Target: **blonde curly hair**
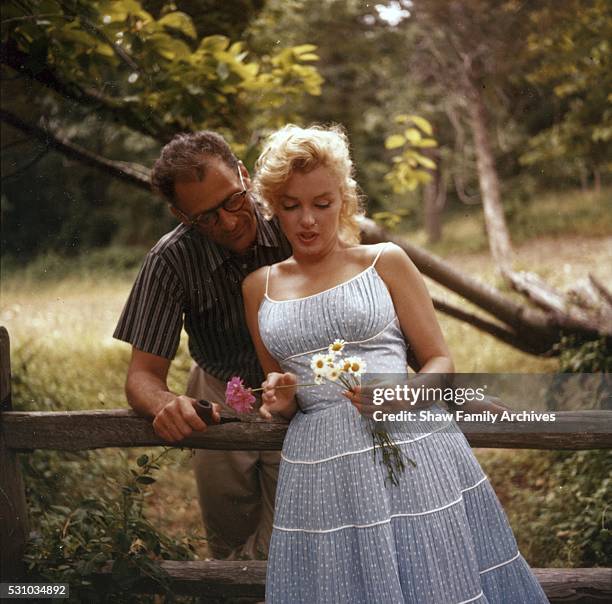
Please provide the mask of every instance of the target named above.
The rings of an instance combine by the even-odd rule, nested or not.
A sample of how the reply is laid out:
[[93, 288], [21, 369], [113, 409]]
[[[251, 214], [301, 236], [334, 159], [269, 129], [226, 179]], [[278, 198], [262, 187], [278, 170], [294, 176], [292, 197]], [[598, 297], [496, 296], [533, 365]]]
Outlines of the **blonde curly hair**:
[[342, 204], [339, 219], [339, 239], [348, 244], [359, 244], [359, 217], [364, 214], [362, 199], [354, 175], [354, 167], [349, 150], [349, 142], [343, 127], [336, 125], [329, 126], [313, 125], [307, 128], [302, 128], [293, 124], [288, 124], [271, 135], [267, 139], [264, 150], [258, 159], [255, 166], [254, 189], [272, 214], [279, 208], [278, 194], [295, 170], [307, 173], [321, 166], [325, 166], [339, 179]]

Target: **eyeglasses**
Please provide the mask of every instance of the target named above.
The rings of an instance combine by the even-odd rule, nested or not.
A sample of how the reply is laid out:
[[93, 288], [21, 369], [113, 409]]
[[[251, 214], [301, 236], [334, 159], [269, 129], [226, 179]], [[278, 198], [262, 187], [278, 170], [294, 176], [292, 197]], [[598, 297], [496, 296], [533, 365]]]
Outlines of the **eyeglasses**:
[[188, 215], [175, 206], [174, 207], [183, 220], [193, 227], [199, 227], [205, 230], [210, 230], [217, 226], [219, 219], [219, 210], [223, 210], [231, 213], [241, 210], [244, 205], [248, 191], [244, 182], [240, 169], [238, 169], [238, 173], [241, 185], [243, 188], [242, 190], [233, 194], [221, 202], [213, 208], [193, 216]]

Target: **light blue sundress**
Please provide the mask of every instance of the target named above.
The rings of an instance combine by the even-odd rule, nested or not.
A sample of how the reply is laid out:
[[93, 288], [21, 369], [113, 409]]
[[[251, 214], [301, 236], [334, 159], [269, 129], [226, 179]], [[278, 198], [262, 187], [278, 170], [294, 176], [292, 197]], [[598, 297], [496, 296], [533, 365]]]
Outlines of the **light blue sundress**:
[[[506, 516], [493, 489], [454, 420], [415, 425], [413, 435], [406, 424], [393, 436], [407, 456], [416, 461], [416, 468], [408, 464], [397, 487], [385, 481], [386, 469], [374, 455], [370, 425], [332, 383], [298, 390], [299, 410], [290, 423], [282, 450], [266, 584], [267, 604], [360, 604], [530, 604], [549, 602], [518, 548]], [[406, 343], [388, 289], [374, 267], [383, 247], [372, 265], [351, 279], [313, 296], [284, 301], [271, 300], [267, 290], [259, 311], [259, 326], [263, 342], [284, 371], [295, 372], [301, 384], [313, 382], [310, 364], [313, 353], [324, 351], [337, 337], [347, 341], [345, 355], [359, 355], [367, 364], [367, 373], [407, 373]], [[445, 412], [435, 404], [430, 411]]]

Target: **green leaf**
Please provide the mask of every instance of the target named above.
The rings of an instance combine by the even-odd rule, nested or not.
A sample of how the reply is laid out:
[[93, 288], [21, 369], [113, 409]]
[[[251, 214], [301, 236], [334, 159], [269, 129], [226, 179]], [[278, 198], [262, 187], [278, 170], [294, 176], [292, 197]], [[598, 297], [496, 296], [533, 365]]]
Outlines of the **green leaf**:
[[298, 56], [299, 60], [302, 61], [315, 61], [319, 60], [319, 56], [313, 53], [307, 53], [299, 55]]
[[156, 482], [156, 479], [150, 476], [140, 476], [135, 480], [139, 483], [144, 484], [152, 484]]
[[59, 505], [51, 505], [50, 508], [55, 511], [59, 513], [67, 515], [70, 514], [71, 510], [67, 507]]
[[148, 455], [144, 454], [137, 459], [137, 465], [141, 467], [147, 464], [149, 460], [149, 459]]
[[425, 156], [418, 154], [416, 158], [419, 164], [426, 168], [428, 168], [433, 170], [437, 167], [436, 166], [435, 162], [429, 158]]
[[241, 41], [232, 44], [229, 48], [228, 52], [233, 55], [239, 60], [242, 60], [239, 58], [241, 54], [247, 54], [243, 52], [245, 44], [245, 43]]
[[305, 44], [301, 45], [295, 46], [290, 49], [295, 55], [299, 55], [311, 53], [317, 49], [317, 45], [308, 44]]
[[417, 144], [421, 141], [422, 137], [420, 131], [414, 128], [408, 128], [404, 133], [404, 135], [409, 142], [413, 145]]
[[191, 55], [191, 51], [184, 42], [177, 40], [166, 34], [158, 33], [150, 36], [149, 41], [157, 53], [164, 58], [171, 61], [177, 58], [185, 58]]
[[100, 55], [107, 57], [113, 57], [115, 53], [112, 47], [108, 44], [102, 42], [98, 42], [95, 46], [95, 52]]
[[158, 20], [158, 24], [179, 31], [191, 39], [197, 39], [197, 32], [190, 17], [186, 14], [179, 11], [166, 14]]
[[433, 133], [433, 129], [430, 123], [426, 119], [421, 117], [417, 115], [409, 115], [408, 118], [412, 122], [425, 133], [431, 136]]
[[97, 40], [74, 23], [70, 23], [57, 32], [56, 35], [63, 41], [68, 41], [73, 42], [87, 48], [94, 48], [97, 44]]
[[199, 46], [199, 49], [209, 52], [214, 53], [212, 52], [225, 51], [228, 47], [230, 42], [228, 38], [224, 36], [220, 35], [215, 35], [211, 36], [208, 36], [202, 39]]
[[389, 149], [393, 149], [401, 147], [405, 144], [406, 140], [403, 135], [395, 134], [397, 135], [392, 135], [387, 138], [385, 142], [385, 148]]

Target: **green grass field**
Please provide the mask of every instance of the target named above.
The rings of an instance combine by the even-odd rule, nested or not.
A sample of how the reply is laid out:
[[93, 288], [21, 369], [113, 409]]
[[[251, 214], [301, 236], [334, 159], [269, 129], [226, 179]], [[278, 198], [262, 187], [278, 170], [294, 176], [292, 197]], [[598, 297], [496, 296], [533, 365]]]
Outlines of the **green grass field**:
[[[12, 271], [2, 284], [0, 323], [8, 328], [11, 337], [14, 402], [15, 408], [34, 410], [109, 409], [127, 406], [123, 392], [123, 384], [130, 353], [129, 346], [112, 339], [111, 335], [135, 274], [132, 264], [113, 270], [103, 268], [103, 255], [97, 257], [94, 268], [85, 261], [63, 265], [53, 256], [46, 267], [44, 258], [25, 271]], [[563, 531], [540, 520], [547, 517], [546, 511], [560, 504], [561, 486], [545, 474], [557, 458], [551, 453], [543, 452], [479, 449], [476, 453], [502, 501], [516, 533], [520, 549], [535, 566], [572, 565], [579, 557], [567, 544]], [[549, 278], [556, 286], [565, 287], [592, 270], [604, 283], [612, 281], [612, 239], [602, 237], [600, 213], [591, 212], [581, 235], [561, 235], [554, 229], [517, 246], [519, 262]], [[194, 480], [191, 473], [189, 451], [178, 452], [160, 469], [147, 502], [147, 514], [160, 528], [179, 539], [188, 534], [194, 539], [203, 536]], [[537, 358], [520, 352], [456, 320], [440, 315], [439, 319], [455, 360], [458, 371], [505, 372], [551, 372], [557, 369], [556, 360]], [[112, 450], [100, 450], [81, 455], [61, 455], [45, 469], [52, 474], [58, 500], [76, 502], [80, 495], [85, 496], [104, 486], [105, 476], [132, 463], [143, 450], [130, 450], [122, 457]], [[449, 259], [458, 267], [491, 283], [496, 283], [494, 269], [486, 253], [472, 250], [467, 246], [453, 251]], [[184, 338], [171, 371], [170, 386], [178, 392], [184, 389], [190, 362]], [[469, 226], [460, 219], [452, 224], [456, 237], [465, 238]], [[436, 285], [430, 283], [431, 291], [460, 303], [458, 297], [444, 292]], [[205, 541], [196, 541], [196, 550], [201, 557], [206, 555]], [[552, 199], [543, 199], [541, 209], [555, 203]]]

